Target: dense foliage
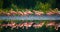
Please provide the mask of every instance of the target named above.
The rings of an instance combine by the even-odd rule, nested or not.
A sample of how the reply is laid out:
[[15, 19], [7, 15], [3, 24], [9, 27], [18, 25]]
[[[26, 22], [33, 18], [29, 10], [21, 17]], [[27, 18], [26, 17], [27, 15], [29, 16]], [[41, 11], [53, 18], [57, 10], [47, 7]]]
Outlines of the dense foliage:
[[0, 8], [3, 9], [7, 9], [5, 8], [9, 9], [11, 8], [15, 9], [19, 9], [17, 8], [21, 9], [28, 8], [28, 9], [32, 9], [41, 10], [39, 9], [44, 10], [46, 10], [50, 8], [56, 8], [56, 0], [0, 0]]

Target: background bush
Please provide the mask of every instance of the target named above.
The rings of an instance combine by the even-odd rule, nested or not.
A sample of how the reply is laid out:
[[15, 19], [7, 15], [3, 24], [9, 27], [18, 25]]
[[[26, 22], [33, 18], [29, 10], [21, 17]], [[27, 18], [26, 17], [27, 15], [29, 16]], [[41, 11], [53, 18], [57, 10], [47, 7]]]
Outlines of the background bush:
[[59, 3], [58, 1], [60, 0], [0, 0], [0, 9], [10, 9], [11, 8], [16, 9], [20, 8], [18, 9], [24, 9], [29, 8], [27, 9], [32, 9], [41, 10], [39, 9], [43, 10], [46, 10], [50, 8], [60, 8]]

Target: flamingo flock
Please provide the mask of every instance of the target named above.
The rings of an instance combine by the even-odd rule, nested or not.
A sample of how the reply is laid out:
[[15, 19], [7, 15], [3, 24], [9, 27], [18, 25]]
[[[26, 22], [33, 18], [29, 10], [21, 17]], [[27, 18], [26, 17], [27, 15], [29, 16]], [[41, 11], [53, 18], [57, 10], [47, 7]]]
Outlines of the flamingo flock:
[[33, 26], [35, 28], [40, 28], [44, 26], [45, 25], [47, 27], [45, 28], [50, 27], [56, 27], [54, 29], [58, 30], [59, 27], [60, 29], [60, 23], [58, 23], [51, 21], [53, 22], [49, 22], [45, 24], [45, 23], [46, 22], [41, 22], [37, 24], [38, 23], [31, 22], [27, 22], [16, 24], [15, 22], [11, 22], [6, 24], [0, 24], [1, 27], [7, 27], [5, 28], [10, 27], [11, 27], [11, 29], [15, 28], [18, 29], [19, 27], [23, 29], [26, 27], [26, 29], [30, 29], [28, 28]]
[[46, 11], [46, 13], [42, 11], [38, 11], [34, 10], [30, 11], [31, 10], [27, 9], [24, 11], [15, 11], [12, 9], [8, 11], [10, 12], [6, 12], [2, 11], [1, 10], [0, 15], [5, 15], [9, 16], [14, 15], [23, 15], [21, 16], [28, 15], [34, 14], [37, 15], [45, 15], [43, 14], [52, 15], [56, 15], [54, 14], [60, 15], [60, 11], [58, 11], [57, 7], [56, 9], [52, 10], [54, 9], [50, 9], [49, 11]]

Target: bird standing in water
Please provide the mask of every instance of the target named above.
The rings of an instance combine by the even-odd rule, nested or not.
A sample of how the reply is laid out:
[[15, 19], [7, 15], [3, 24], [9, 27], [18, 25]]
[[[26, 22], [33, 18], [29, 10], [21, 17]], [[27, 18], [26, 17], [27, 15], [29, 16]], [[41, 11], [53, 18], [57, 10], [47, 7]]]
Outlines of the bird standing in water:
[[12, 15], [16, 15], [18, 13], [12, 9], [8, 12]]
[[37, 11], [33, 10], [34, 14], [37, 15], [43, 15], [45, 13], [41, 11]]

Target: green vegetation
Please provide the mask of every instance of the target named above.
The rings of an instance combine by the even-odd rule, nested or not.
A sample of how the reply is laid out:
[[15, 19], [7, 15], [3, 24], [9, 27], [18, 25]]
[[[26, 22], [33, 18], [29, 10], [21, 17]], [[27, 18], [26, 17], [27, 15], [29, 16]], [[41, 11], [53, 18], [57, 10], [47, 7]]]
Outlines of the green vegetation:
[[56, 8], [56, 0], [0, 0], [0, 9], [7, 9], [7, 10], [11, 9], [11, 8], [15, 10], [19, 9], [19, 10], [23, 9], [27, 9], [25, 8], [32, 10], [32, 9], [45, 11], [49, 9], [50, 8]]

